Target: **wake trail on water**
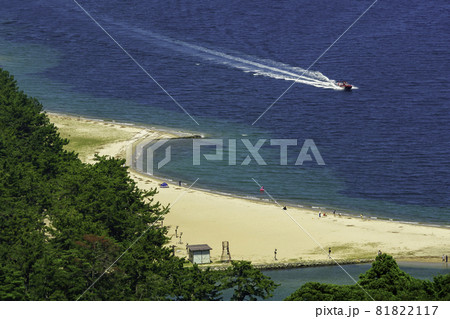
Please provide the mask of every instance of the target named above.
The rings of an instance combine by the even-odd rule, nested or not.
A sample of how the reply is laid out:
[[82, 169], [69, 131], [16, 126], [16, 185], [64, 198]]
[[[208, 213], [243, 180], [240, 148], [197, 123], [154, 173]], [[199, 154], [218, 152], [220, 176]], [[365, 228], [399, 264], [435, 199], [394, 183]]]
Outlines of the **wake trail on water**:
[[336, 90], [340, 91], [344, 89], [339, 87], [335, 80], [330, 79], [320, 72], [307, 70], [299, 67], [295, 67], [279, 62], [267, 59], [261, 59], [256, 57], [244, 55], [236, 56], [190, 43], [178, 40], [147, 30], [135, 27], [130, 27], [122, 23], [112, 22], [115, 24], [128, 29], [145, 40], [152, 40], [158, 45], [186, 54], [197, 57], [215, 64], [225, 65], [258, 76], [262, 76], [305, 84], [320, 88]]

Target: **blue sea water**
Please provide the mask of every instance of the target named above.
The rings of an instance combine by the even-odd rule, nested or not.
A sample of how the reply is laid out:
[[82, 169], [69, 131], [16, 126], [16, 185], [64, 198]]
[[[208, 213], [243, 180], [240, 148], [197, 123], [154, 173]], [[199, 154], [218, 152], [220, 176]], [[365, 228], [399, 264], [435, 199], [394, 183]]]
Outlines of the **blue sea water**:
[[[343, 265], [348, 276], [337, 266], [329, 266], [306, 268], [278, 270], [264, 271], [264, 274], [268, 276], [279, 285], [270, 300], [283, 300], [294, 292], [307, 282], [316, 282], [341, 285], [353, 285], [354, 281], [359, 281], [359, 276], [367, 271], [371, 268], [371, 264], [358, 264], [354, 265]], [[398, 262], [400, 269], [417, 279], [433, 281], [434, 276], [448, 274], [450, 271], [448, 264], [438, 263]], [[229, 298], [232, 296], [226, 295], [224, 296]]]
[[[192, 165], [192, 141], [172, 141], [172, 161], [155, 174], [190, 184], [199, 177], [196, 186], [246, 197], [265, 199], [254, 179], [282, 204], [322, 207], [345, 212], [358, 212], [377, 217], [450, 226], [450, 191], [449, 32], [449, 2], [442, 0], [427, 2], [415, 0], [377, 1], [308, 71], [304, 72], [374, 1], [225, 1], [77, 1], [119, 44], [197, 121], [199, 126], [93, 22], [74, 1], [28, 0], [17, 2], [0, 0], [0, 65], [14, 74], [22, 89], [42, 102], [47, 110], [90, 117], [198, 132], [212, 138], [235, 139], [238, 145], [237, 165], [229, 166], [226, 160]], [[268, 165], [240, 165], [247, 155], [240, 139], [248, 139], [254, 144], [260, 139], [297, 139], [299, 146], [289, 148], [287, 166], [279, 166], [279, 150], [265, 143], [260, 152]], [[318, 165], [313, 161], [300, 166], [294, 165], [304, 139], [313, 139], [326, 164]], [[358, 87], [351, 92], [338, 91], [332, 81], [344, 79]], [[262, 113], [276, 100], [275, 104], [261, 117]], [[280, 100], [276, 99], [294, 83]], [[225, 148], [225, 160], [230, 155]]]

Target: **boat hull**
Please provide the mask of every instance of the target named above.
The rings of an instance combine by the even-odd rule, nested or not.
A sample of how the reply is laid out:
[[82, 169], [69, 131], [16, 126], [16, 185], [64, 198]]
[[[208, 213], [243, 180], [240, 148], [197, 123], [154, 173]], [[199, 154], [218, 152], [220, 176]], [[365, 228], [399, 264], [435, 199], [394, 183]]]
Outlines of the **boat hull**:
[[352, 85], [351, 85], [344, 81], [339, 81], [341, 82], [337, 82], [337, 85], [346, 91], [351, 91], [352, 89]]

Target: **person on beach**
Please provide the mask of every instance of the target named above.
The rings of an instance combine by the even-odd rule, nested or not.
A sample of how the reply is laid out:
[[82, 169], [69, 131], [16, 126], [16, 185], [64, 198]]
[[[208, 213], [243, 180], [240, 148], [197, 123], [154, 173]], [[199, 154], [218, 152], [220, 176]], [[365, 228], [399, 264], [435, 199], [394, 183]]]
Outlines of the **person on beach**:
[[448, 263], [448, 255], [446, 255], [445, 258], [445, 262]]
[[333, 214], [334, 215], [336, 215], [336, 211], [334, 209]]
[[445, 254], [443, 254], [442, 257], [442, 262], [445, 262]]
[[327, 252], [329, 252], [328, 257], [331, 258], [331, 247], [329, 247], [329, 251]]
[[274, 259], [276, 262], [277, 258], [277, 249], [275, 249], [274, 252]]
[[378, 256], [380, 256], [382, 254], [381, 250], [378, 250]]
[[321, 212], [319, 212], [319, 219], [321, 216]]

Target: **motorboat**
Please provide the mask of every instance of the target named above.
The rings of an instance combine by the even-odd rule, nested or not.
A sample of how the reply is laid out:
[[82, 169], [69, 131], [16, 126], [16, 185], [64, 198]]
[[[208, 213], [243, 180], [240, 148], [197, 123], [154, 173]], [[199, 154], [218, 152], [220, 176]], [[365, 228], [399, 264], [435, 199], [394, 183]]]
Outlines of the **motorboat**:
[[352, 89], [352, 85], [348, 83], [345, 81], [340, 81], [336, 83], [337, 85], [347, 91], [353, 90]]

